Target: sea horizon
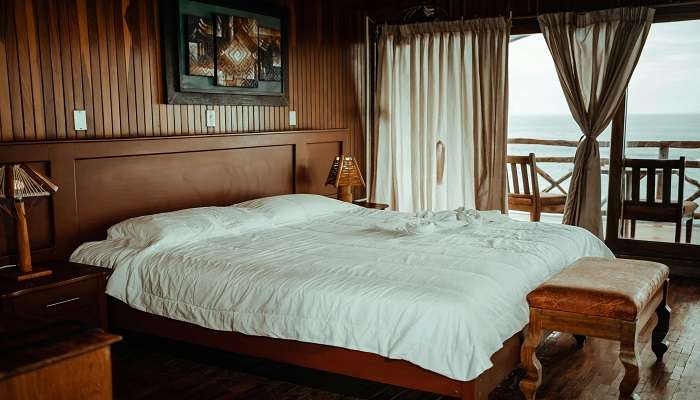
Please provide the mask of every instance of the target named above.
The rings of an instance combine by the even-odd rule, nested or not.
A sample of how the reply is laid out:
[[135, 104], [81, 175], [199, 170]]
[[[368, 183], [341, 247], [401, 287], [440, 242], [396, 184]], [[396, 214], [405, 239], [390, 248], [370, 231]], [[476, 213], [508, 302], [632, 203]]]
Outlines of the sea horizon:
[[[629, 113], [626, 119], [626, 141], [700, 141], [700, 113]], [[580, 140], [582, 133], [570, 114], [509, 114], [508, 138], [534, 138], [539, 139]], [[526, 155], [532, 152], [539, 157], [550, 156], [574, 157], [575, 147], [508, 144], [508, 155]], [[659, 148], [642, 148], [626, 147], [625, 156], [631, 158], [659, 158]], [[555, 178], [562, 176], [572, 169], [572, 164], [541, 163], [537, 165]], [[687, 160], [700, 160], [700, 149], [670, 149], [669, 158], [685, 156]], [[686, 175], [695, 179], [700, 179], [700, 170], [687, 168]], [[610, 141], [610, 126], [598, 137], [600, 141]], [[697, 189], [693, 185], [685, 184], [685, 195], [690, 197]], [[609, 158], [609, 147], [601, 147], [601, 158]], [[603, 197], [607, 195], [607, 174], [603, 180]], [[540, 177], [540, 185], [543, 190], [549, 185]], [[563, 186], [568, 189], [568, 180]]]

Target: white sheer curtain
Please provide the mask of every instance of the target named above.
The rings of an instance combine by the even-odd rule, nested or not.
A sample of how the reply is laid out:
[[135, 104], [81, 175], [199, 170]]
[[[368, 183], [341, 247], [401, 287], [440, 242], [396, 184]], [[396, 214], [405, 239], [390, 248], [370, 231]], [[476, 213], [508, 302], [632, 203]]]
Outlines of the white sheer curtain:
[[373, 201], [390, 204], [392, 209], [401, 211], [440, 210], [464, 206], [485, 209], [505, 209], [505, 169], [507, 105], [507, 54], [510, 22], [502, 18], [478, 20], [430, 23], [384, 27], [380, 41], [377, 98], [375, 177], [371, 195]]

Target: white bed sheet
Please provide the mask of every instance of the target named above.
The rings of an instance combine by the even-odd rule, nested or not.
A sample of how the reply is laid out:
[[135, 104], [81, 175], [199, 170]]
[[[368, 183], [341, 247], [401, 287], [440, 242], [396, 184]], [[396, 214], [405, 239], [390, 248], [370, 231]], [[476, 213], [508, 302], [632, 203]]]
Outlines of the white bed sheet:
[[549, 277], [583, 256], [614, 257], [600, 240], [583, 229], [555, 224], [516, 222], [503, 217], [480, 225], [421, 235], [405, 235], [376, 228], [405, 218], [404, 214], [360, 208], [334, 213], [293, 224], [241, 235], [222, 236], [185, 244], [131, 248], [118, 239], [84, 244], [71, 256], [73, 261], [114, 268], [106, 292], [136, 309], [218, 330], [323, 344], [374, 353], [394, 359], [401, 359], [454, 379], [471, 381], [491, 366], [490, 356], [501, 348], [503, 342], [524, 327], [529, 319], [525, 295]]

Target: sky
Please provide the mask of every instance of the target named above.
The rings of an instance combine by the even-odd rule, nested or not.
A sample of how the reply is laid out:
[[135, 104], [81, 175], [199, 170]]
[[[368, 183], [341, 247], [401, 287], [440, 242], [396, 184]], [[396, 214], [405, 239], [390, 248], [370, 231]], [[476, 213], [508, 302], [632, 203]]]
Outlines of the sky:
[[[628, 88], [628, 114], [666, 114], [689, 113], [700, 114], [700, 20], [653, 24], [648, 38]], [[570, 114], [562, 92], [551, 56], [542, 35], [536, 34], [511, 43], [509, 55], [509, 114], [514, 115], [553, 114]]]

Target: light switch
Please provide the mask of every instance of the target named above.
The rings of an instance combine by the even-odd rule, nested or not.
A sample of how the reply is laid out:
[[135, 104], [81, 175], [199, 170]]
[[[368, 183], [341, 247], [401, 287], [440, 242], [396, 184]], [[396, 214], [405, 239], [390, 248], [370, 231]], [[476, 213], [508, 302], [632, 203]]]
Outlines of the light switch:
[[206, 110], [206, 124], [208, 128], [212, 128], [216, 126], [216, 115], [215, 110]]
[[87, 129], [86, 111], [84, 110], [74, 110], [74, 129], [77, 131], [86, 131]]
[[290, 111], [289, 114], [289, 125], [292, 126], [296, 126], [297, 124], [297, 115], [296, 111]]

